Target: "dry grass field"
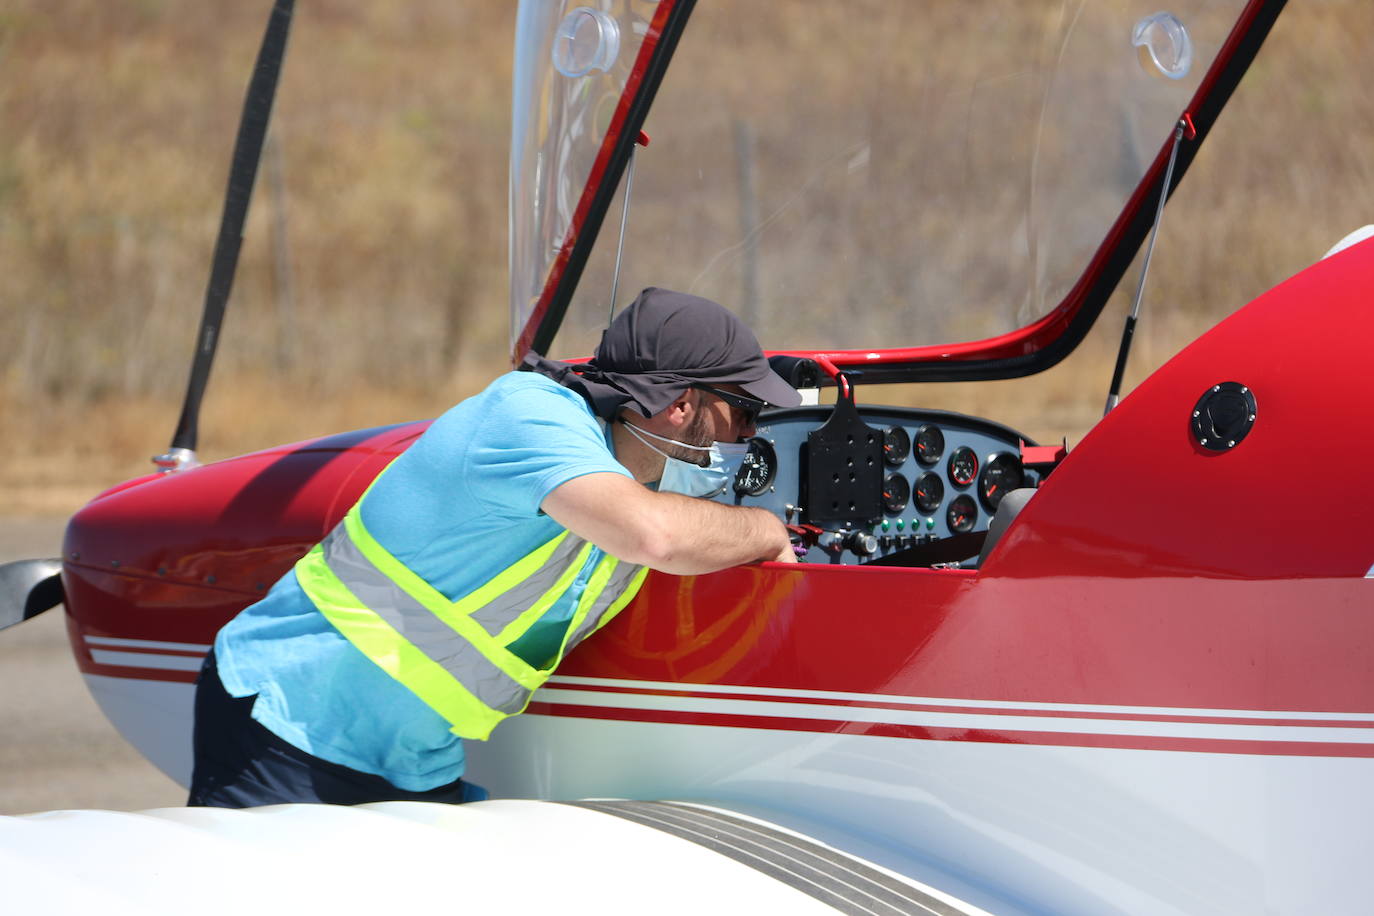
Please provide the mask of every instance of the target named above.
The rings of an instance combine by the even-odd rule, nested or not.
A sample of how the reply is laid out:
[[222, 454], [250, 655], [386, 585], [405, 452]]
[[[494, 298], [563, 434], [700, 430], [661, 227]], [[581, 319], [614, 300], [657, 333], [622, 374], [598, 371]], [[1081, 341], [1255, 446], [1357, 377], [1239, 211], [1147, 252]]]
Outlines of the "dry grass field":
[[[202, 424], [201, 456], [213, 458], [333, 431], [433, 415], [502, 368], [506, 337], [506, 183], [513, 3], [442, 0], [307, 0], [299, 5], [268, 153], [257, 191], [222, 345]], [[66, 514], [109, 483], [149, 469], [148, 457], [165, 447], [179, 410], [240, 106], [268, 4], [185, 0], [0, 0], [0, 515]], [[1374, 117], [1364, 45], [1374, 30], [1374, 5], [1364, 0], [1294, 0], [1169, 208], [1127, 382], [1132, 385], [1217, 319], [1308, 264], [1347, 231], [1374, 220]], [[1042, 440], [1080, 437], [1100, 412], [1126, 299], [1120, 293], [1080, 352], [1041, 378], [1005, 382], [864, 392], [870, 398], [958, 409], [1005, 421]]]
[[[273, 122], [273, 144], [259, 181], [204, 423], [202, 454], [217, 456], [337, 430], [434, 414], [492, 369], [493, 345], [504, 339], [506, 162], [513, 3], [300, 2]], [[71, 510], [109, 482], [143, 471], [170, 437], [186, 381], [242, 98], [270, 3], [2, 2], [0, 8], [0, 424], [0, 513]], [[268, 168], [280, 168], [290, 272], [289, 301], [274, 270], [276, 242]]]

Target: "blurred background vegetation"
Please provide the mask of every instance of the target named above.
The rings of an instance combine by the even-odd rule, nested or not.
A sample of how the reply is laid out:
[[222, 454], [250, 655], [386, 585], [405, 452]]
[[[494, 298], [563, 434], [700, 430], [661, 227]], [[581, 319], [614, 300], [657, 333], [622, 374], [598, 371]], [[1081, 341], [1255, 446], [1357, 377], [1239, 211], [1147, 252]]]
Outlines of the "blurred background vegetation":
[[[216, 367], [202, 417], [200, 453], [205, 460], [336, 431], [435, 415], [507, 366], [506, 205], [510, 76], [515, 4], [499, 0], [301, 0]], [[151, 469], [147, 459], [167, 446], [181, 404], [240, 108], [270, 3], [151, 0], [0, 0], [0, 514], [68, 513], [108, 484]], [[1350, 230], [1374, 220], [1374, 108], [1364, 47], [1374, 32], [1374, 4], [1366, 0], [1293, 0], [1171, 203], [1161, 233], [1127, 388], [1223, 316], [1307, 265]], [[867, 399], [941, 407], [990, 416], [1044, 441], [1079, 438], [1100, 414], [1127, 296], [1120, 292], [1079, 352], [1040, 378], [980, 384], [867, 390]]]

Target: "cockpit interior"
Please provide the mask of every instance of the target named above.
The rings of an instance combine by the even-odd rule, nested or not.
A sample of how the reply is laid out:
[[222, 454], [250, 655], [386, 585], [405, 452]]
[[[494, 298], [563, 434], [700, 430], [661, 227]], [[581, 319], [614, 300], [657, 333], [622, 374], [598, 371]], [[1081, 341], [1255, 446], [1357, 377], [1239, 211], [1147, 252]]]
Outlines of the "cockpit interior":
[[[990, 550], [989, 529], [995, 537], [1063, 455], [1062, 450], [1041, 448], [1013, 429], [989, 420], [947, 411], [884, 405], [857, 405], [844, 394], [848, 385], [840, 387], [835, 403], [766, 411], [761, 414], [747, 455], [732, 485], [714, 499], [727, 504], [762, 507], [774, 513], [788, 526], [801, 563], [976, 568]], [[994, 524], [1000, 508], [1002, 521]]]

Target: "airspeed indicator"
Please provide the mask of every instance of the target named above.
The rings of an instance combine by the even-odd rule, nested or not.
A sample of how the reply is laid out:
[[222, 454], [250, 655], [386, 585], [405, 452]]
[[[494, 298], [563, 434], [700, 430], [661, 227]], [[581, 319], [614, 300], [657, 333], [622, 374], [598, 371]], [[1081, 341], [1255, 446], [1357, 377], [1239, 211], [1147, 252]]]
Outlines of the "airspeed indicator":
[[777, 466], [776, 452], [768, 440], [757, 436], [748, 440], [749, 448], [742, 462], [734, 482], [734, 491], [739, 495], [759, 496], [767, 492], [773, 481]]

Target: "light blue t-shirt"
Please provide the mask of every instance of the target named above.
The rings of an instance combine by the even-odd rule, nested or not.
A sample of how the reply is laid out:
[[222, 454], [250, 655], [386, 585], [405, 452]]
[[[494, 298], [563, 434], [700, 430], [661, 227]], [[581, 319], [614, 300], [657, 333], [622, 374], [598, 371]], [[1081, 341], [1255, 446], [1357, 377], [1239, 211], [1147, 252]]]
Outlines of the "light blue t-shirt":
[[[361, 504], [365, 527], [390, 553], [451, 600], [458, 600], [564, 529], [538, 510], [545, 497], [560, 484], [587, 473], [608, 472], [631, 476], [614, 458], [602, 426], [579, 395], [534, 372], [512, 372], [498, 378], [484, 391], [449, 410], [387, 468]], [[422, 791], [453, 782], [465, 772], [462, 745], [445, 720], [351, 645], [309, 601], [291, 571], [260, 601], [244, 610], [220, 632], [214, 644], [220, 676], [231, 696], [258, 694], [252, 717], [284, 740], [322, 759], [381, 776], [404, 790]], [[573, 587], [511, 649], [531, 664], [542, 668], [555, 654], [600, 551], [593, 549]]]

